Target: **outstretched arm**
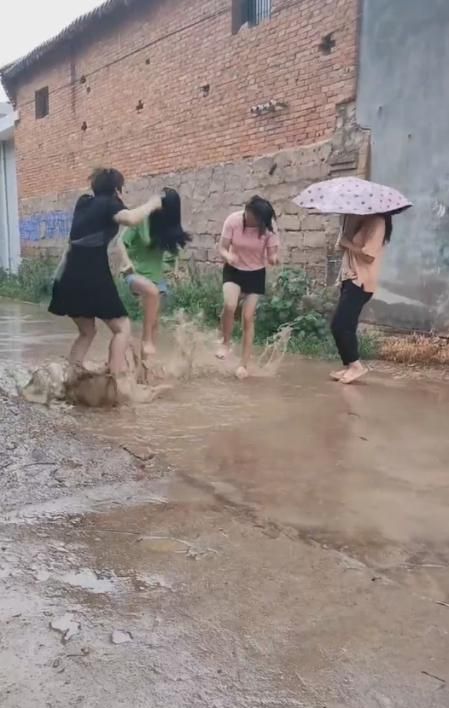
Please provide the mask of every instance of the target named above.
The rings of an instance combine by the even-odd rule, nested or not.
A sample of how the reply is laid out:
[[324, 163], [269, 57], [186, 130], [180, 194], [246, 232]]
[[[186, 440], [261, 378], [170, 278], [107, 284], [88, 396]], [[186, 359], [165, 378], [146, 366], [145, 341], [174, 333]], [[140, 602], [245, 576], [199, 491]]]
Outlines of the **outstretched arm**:
[[160, 196], [152, 196], [149, 201], [145, 204], [133, 209], [124, 209], [115, 214], [114, 221], [119, 224], [125, 226], [136, 226], [146, 219], [153, 212], [162, 208], [162, 201]]

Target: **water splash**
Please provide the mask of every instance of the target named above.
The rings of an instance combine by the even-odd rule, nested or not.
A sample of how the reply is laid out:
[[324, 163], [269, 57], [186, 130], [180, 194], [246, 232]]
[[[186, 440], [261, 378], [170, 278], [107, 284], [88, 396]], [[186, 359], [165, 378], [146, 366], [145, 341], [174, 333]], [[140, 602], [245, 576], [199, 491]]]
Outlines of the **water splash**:
[[267, 343], [257, 359], [256, 367], [259, 375], [266, 376], [274, 376], [278, 373], [287, 352], [292, 332], [292, 327], [287, 325], [281, 328], [274, 336], [271, 341]]
[[166, 372], [167, 376], [179, 380], [187, 381], [200, 376], [219, 372], [220, 368], [215, 357], [215, 339], [212, 331], [205, 329], [201, 316], [194, 319], [187, 317], [185, 313], [181, 312], [175, 316], [173, 333], [174, 345], [167, 363]]
[[[217, 360], [215, 353], [217, 344], [214, 332], [205, 328], [201, 317], [191, 318], [181, 312], [174, 317], [170, 324], [170, 346], [162, 349], [160, 355], [143, 362], [138, 353], [141, 347], [133, 342], [128, 353], [128, 375], [118, 378], [112, 377], [103, 364], [88, 362], [85, 367], [74, 366], [63, 360], [46, 362], [34, 369], [4, 368], [0, 373], [0, 386], [9, 395], [20, 395], [30, 402], [46, 405], [56, 401], [93, 408], [110, 408], [115, 406], [148, 403], [172, 390], [181, 383], [206, 376], [216, 378], [228, 377], [234, 374], [238, 364], [238, 358], [231, 354], [225, 362]], [[269, 377], [276, 376], [285, 356], [291, 334], [291, 328], [285, 326], [275, 335], [254, 360], [251, 373], [257, 377]]]

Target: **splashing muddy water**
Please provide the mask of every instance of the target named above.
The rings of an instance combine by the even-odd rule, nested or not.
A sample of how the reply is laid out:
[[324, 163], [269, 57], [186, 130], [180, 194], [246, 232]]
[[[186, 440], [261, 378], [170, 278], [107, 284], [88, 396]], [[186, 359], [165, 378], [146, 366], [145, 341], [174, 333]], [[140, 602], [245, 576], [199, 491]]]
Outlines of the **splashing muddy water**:
[[[405, 583], [412, 583], [444, 599], [449, 591], [446, 570], [449, 560], [449, 522], [447, 512], [449, 496], [446, 474], [449, 445], [445, 428], [449, 389], [437, 383], [410, 382], [402, 378], [371, 376], [367, 383], [349, 389], [327, 382], [328, 365], [304, 360], [285, 355], [288, 333], [284, 333], [256, 360], [253, 377], [242, 383], [232, 376], [236, 359], [232, 358], [224, 365], [214, 357], [216, 343], [214, 335], [181, 316], [174, 328], [174, 336], [164, 336], [152, 386], [166, 386], [159, 398], [114, 410], [70, 409], [68, 414], [82, 427], [139, 455], [141, 450], [150, 451], [182, 477], [267, 526], [267, 534], [289, 533], [341, 550]], [[11, 370], [22, 383], [25, 373], [47, 358], [51, 341], [54, 355], [64, 355], [73, 335], [72, 328], [30, 306], [9, 305], [0, 310], [3, 318], [0, 351], [4, 363], [2, 387], [11, 386]], [[106, 340], [100, 338], [93, 353], [98, 361], [104, 355]]]
[[[15, 388], [28, 402], [48, 405], [53, 401], [63, 401], [92, 408], [111, 408], [117, 405], [126, 405], [150, 403], [156, 398], [170, 391], [179, 382], [184, 382], [203, 376], [229, 375], [237, 366], [236, 356], [229, 356], [225, 362], [219, 362], [214, 354], [215, 340], [212, 334], [201, 327], [201, 323], [188, 318], [181, 312], [173, 320], [171, 344], [166, 344], [165, 360], [156, 357], [143, 363], [138, 355], [139, 345], [134, 341], [128, 352], [128, 374], [118, 379], [109, 375], [104, 364], [88, 361], [84, 367], [70, 365], [66, 360], [50, 361], [33, 369], [4, 369], [1, 379], [5, 390], [12, 392]], [[266, 346], [258, 356], [252, 368], [254, 376], [276, 376], [287, 351], [291, 330], [286, 326]]]

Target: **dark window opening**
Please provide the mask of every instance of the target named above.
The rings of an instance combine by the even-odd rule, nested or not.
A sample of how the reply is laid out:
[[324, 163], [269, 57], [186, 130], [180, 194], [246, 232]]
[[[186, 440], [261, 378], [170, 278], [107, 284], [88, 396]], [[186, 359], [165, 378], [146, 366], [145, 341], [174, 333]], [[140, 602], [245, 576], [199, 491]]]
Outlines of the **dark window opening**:
[[47, 86], [35, 92], [35, 115], [36, 119], [41, 119], [45, 117], [49, 114], [49, 90]]
[[232, 30], [234, 34], [238, 32], [243, 25], [255, 26], [259, 24], [263, 21], [271, 18], [272, 8], [272, 0], [232, 0]]
[[254, 26], [271, 17], [271, 0], [247, 0], [247, 20], [250, 25]]

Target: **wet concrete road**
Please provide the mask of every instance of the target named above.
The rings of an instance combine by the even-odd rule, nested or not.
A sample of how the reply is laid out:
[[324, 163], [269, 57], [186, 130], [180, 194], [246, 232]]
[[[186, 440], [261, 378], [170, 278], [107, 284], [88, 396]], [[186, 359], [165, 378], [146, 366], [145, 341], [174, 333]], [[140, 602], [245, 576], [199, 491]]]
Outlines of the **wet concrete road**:
[[[243, 384], [211, 372], [178, 385], [168, 396], [137, 409], [103, 412], [34, 407], [7, 397], [1, 398], [0, 511], [0, 705], [10, 708], [83, 706], [261, 708], [379, 708], [449, 706], [449, 486], [447, 422], [449, 390], [444, 384], [373, 375], [368, 384], [347, 389], [327, 382], [325, 364], [288, 360], [277, 378], [258, 377]], [[66, 352], [73, 330], [33, 307], [0, 304], [0, 359], [12, 368], [13, 362], [34, 362]], [[66, 644], [50, 624], [68, 613], [75, 634]], [[149, 443], [157, 454], [149, 463], [138, 458]]]

